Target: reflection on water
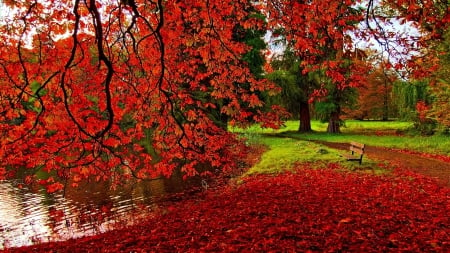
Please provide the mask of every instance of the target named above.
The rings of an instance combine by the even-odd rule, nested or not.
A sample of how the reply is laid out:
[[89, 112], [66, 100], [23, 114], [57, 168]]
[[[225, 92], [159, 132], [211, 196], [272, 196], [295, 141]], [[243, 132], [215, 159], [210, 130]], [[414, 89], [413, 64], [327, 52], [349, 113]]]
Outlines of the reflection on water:
[[137, 183], [131, 182], [115, 190], [111, 190], [108, 183], [94, 183], [81, 185], [77, 188], [67, 188], [64, 197], [60, 194], [48, 194], [42, 189], [33, 190], [29, 189], [18, 189], [16, 181], [0, 181], [0, 250], [5, 248], [16, 247], [50, 241], [64, 240], [101, 233], [112, 229], [134, 224], [151, 214], [157, 207], [154, 202], [154, 198], [169, 193], [179, 192], [189, 185], [178, 175], [169, 179], [163, 179]]

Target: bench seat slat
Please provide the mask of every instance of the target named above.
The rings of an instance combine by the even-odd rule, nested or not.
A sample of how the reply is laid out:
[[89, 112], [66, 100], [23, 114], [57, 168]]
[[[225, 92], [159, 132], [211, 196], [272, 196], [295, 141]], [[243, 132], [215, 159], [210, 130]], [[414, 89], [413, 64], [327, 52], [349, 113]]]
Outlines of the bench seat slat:
[[350, 144], [349, 150], [351, 151], [351, 154], [343, 154], [344, 157], [349, 161], [359, 161], [360, 165], [362, 163], [362, 159], [364, 154], [365, 144], [363, 144], [351, 141]]
[[364, 150], [360, 148], [352, 146], [350, 146], [350, 151], [355, 152], [359, 154], [363, 154], [364, 152]]
[[361, 149], [364, 149], [365, 148], [365, 144], [360, 143], [356, 142], [352, 142], [354, 141], [350, 142], [350, 145], [353, 146], [357, 147]]
[[346, 160], [355, 160], [359, 161], [361, 158], [361, 156], [356, 156], [348, 154], [343, 154], [344, 157], [348, 159]]

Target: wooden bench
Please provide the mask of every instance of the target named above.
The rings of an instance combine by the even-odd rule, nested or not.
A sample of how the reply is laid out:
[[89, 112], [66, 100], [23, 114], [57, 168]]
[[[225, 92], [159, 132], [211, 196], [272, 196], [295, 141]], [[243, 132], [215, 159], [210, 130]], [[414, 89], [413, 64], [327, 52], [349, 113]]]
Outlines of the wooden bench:
[[343, 154], [343, 155], [347, 160], [348, 161], [359, 161], [359, 165], [360, 164], [362, 163], [362, 159], [364, 154], [365, 144], [363, 144], [355, 142], [350, 142], [350, 146], [349, 148], [351, 152], [351, 154]]

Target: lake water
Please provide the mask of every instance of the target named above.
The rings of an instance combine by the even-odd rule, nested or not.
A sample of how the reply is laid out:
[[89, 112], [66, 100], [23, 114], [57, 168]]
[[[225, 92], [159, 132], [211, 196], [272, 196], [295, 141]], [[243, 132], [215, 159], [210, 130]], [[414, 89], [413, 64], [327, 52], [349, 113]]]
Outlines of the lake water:
[[157, 210], [158, 206], [155, 202], [155, 198], [170, 193], [180, 192], [195, 184], [199, 185], [198, 179], [187, 182], [183, 181], [180, 175], [176, 175], [169, 179], [160, 179], [137, 183], [132, 181], [122, 187], [112, 190], [109, 184], [105, 182], [98, 183], [82, 184], [77, 188], [67, 188], [64, 197], [61, 193], [55, 194], [48, 194], [42, 189], [21, 189], [17, 188], [18, 181], [0, 181], [0, 249], [29, 245], [51, 241], [57, 241], [97, 234], [113, 229], [137, 223]]

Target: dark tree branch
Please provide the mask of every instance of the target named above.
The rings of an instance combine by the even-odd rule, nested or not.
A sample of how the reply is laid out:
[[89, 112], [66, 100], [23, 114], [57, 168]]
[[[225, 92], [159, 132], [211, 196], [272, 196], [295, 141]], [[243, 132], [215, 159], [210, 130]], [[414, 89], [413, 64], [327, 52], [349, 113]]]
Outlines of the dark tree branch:
[[105, 64], [107, 68], [107, 73], [104, 82], [104, 92], [106, 96], [106, 109], [108, 113], [108, 122], [106, 127], [102, 130], [95, 134], [96, 139], [103, 138], [106, 133], [111, 129], [114, 122], [114, 112], [112, 106], [112, 99], [110, 87], [114, 71], [113, 66], [111, 62], [104, 52], [103, 43], [104, 42], [103, 37], [103, 31], [101, 17], [99, 12], [96, 6], [96, 0], [90, 0], [90, 4], [89, 9], [93, 15], [95, 30], [95, 35], [97, 42], [97, 48], [99, 56], [99, 60]]

